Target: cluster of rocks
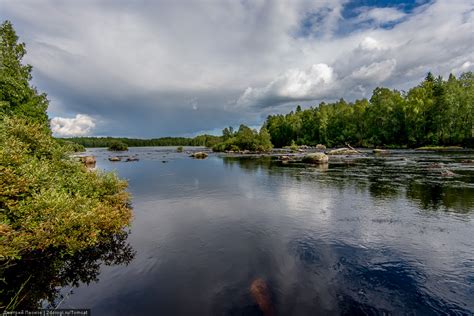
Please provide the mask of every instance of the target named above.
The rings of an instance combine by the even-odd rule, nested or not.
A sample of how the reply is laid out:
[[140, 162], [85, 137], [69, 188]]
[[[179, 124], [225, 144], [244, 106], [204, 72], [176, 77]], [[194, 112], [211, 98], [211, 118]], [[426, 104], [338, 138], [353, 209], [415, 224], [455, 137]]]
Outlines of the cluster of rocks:
[[135, 161], [139, 161], [139, 158], [135, 156], [126, 157], [116, 156], [112, 156], [114, 157], [109, 157], [108, 160], [112, 162], [118, 162], [122, 161], [122, 158], [124, 158], [124, 161], [128, 162]]
[[196, 153], [192, 153], [189, 157], [191, 157], [197, 159], [204, 159], [208, 157], [208, 153], [204, 152], [194, 152]]
[[433, 163], [428, 164], [427, 168], [430, 169], [437, 169], [439, 170], [439, 174], [443, 177], [452, 177], [456, 175], [456, 174], [447, 168], [444, 164], [444, 163], [433, 162]]
[[[299, 162], [311, 164], [319, 164], [317, 165], [327, 164], [329, 161], [329, 156], [340, 156], [359, 155], [362, 153], [357, 150], [349, 146], [349, 148], [339, 148], [330, 150], [326, 152], [316, 152], [308, 153], [302, 156], [300, 155], [282, 155], [278, 157], [281, 162], [285, 164], [291, 162]], [[373, 151], [374, 154], [387, 154], [388, 152], [386, 150], [378, 149]], [[320, 150], [324, 150], [327, 148], [323, 145], [319, 144], [315, 148]], [[305, 146], [305, 150], [306, 149], [311, 147]]]

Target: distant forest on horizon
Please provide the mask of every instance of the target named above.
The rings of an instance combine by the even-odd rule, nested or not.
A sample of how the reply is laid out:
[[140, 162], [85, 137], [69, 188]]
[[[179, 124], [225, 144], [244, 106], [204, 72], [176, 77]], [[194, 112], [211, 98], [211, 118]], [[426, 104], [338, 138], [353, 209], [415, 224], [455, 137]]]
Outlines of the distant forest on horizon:
[[[317, 106], [303, 109], [298, 105], [295, 110], [287, 114], [269, 115], [261, 128], [266, 129], [270, 135], [273, 147], [290, 146], [293, 142], [299, 145], [310, 145], [323, 144], [330, 147], [348, 144], [361, 147], [406, 147], [411, 148], [428, 145], [441, 146], [458, 145], [468, 147], [474, 147], [473, 133], [474, 129], [474, 74], [466, 71], [457, 78], [452, 73], [446, 81], [440, 76], [434, 77], [430, 72], [420, 84], [406, 92], [379, 87], [374, 90], [370, 99], [362, 99], [347, 103], [343, 98], [333, 103], [322, 102]], [[167, 137], [148, 139], [116, 138], [112, 137], [84, 137], [62, 138], [89, 147], [108, 147], [111, 141], [118, 140], [130, 146], [204, 146], [211, 147], [223, 140], [223, 136], [200, 135], [194, 138], [176, 137]], [[222, 133], [229, 132], [227, 128]]]

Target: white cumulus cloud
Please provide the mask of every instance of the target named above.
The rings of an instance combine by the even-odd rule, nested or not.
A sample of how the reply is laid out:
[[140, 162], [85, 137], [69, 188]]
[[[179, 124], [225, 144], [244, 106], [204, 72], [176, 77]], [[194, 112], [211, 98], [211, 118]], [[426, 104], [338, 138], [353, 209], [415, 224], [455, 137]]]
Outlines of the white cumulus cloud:
[[95, 121], [92, 117], [84, 114], [78, 114], [73, 118], [54, 117], [51, 121], [51, 128], [53, 132], [56, 136], [67, 136], [65, 137], [83, 136], [89, 134], [93, 129], [96, 126]]
[[280, 103], [295, 100], [309, 100], [324, 96], [331, 88], [336, 78], [333, 69], [326, 64], [315, 64], [305, 70], [297, 69], [291, 69], [278, 76], [267, 85], [261, 88], [256, 88], [248, 87], [240, 97], [236, 103], [240, 106], [244, 106], [259, 105], [264, 107], [268, 104]]
[[396, 66], [396, 59], [390, 59], [383, 61], [379, 62], [375, 62], [367, 66], [363, 66], [352, 73], [352, 77], [355, 79], [366, 80], [370, 82], [382, 82], [386, 79], [390, 77]]
[[380, 43], [375, 39], [371, 37], [366, 37], [360, 42], [359, 47], [361, 50], [366, 51], [380, 50], [382, 47]]

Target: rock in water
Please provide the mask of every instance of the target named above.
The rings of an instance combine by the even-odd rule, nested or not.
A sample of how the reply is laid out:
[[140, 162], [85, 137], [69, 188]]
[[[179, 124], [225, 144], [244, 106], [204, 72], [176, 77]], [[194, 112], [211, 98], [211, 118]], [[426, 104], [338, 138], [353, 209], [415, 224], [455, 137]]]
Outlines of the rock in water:
[[380, 149], [376, 149], [378, 148], [374, 149], [373, 148], [373, 153], [377, 155], [387, 155], [389, 153], [388, 150]]
[[190, 158], [191, 157], [192, 157], [196, 159], [204, 159], [208, 157], [208, 154], [204, 152], [198, 152], [191, 154]]
[[139, 161], [139, 158], [137, 157], [129, 157], [125, 160], [128, 162], [135, 161]]
[[445, 169], [441, 171], [441, 176], [446, 177], [451, 177], [455, 176], [455, 173], [447, 169]]
[[325, 150], [326, 148], [326, 146], [322, 144], [317, 144], [316, 147], [316, 149], [321, 150]]
[[330, 155], [353, 155], [358, 154], [360, 153], [356, 150], [347, 148], [337, 148], [339, 149], [334, 149], [329, 151], [327, 154]]
[[274, 308], [271, 299], [270, 292], [266, 283], [263, 279], [257, 277], [252, 283], [250, 287], [250, 293], [252, 297], [259, 307], [262, 312], [264, 316], [270, 316], [274, 315]]
[[108, 160], [114, 162], [122, 161], [121, 160], [121, 158], [119, 157], [109, 157]]
[[311, 153], [303, 157], [302, 161], [308, 163], [319, 164], [323, 164], [328, 163], [328, 159], [329, 160], [327, 155], [323, 153]]
[[81, 162], [83, 162], [86, 167], [89, 168], [94, 168], [96, 164], [96, 158], [93, 156], [82, 156], [84, 157], [80, 157]]

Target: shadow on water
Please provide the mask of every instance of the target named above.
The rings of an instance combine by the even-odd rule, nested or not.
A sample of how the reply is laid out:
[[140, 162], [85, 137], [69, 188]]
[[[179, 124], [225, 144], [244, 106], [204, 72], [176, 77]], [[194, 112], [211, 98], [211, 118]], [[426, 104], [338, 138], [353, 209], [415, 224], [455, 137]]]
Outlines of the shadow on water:
[[21, 310], [33, 310], [41, 307], [55, 308], [59, 306], [63, 300], [69, 293], [64, 293], [60, 290], [65, 287], [69, 287], [70, 291], [81, 284], [88, 284], [98, 281], [101, 265], [128, 265], [134, 258], [134, 251], [127, 242], [128, 232], [123, 231], [110, 237], [104, 242], [98, 246], [81, 251], [72, 255], [65, 254], [61, 255], [56, 251], [49, 251], [45, 253], [33, 253], [23, 256], [21, 260], [11, 263], [3, 263], [0, 267], [0, 279], [2, 283], [0, 294], [0, 305], [4, 308], [9, 305], [8, 309]]

